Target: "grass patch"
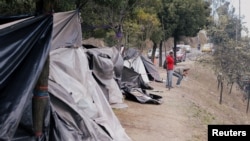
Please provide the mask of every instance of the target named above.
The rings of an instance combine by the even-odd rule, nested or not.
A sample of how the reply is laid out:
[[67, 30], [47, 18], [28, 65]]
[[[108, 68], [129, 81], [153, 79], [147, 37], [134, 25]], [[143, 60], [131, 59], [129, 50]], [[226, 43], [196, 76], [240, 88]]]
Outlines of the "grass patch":
[[199, 106], [194, 103], [192, 103], [190, 107], [191, 111], [191, 118], [194, 118], [192, 119], [199, 122], [199, 124], [204, 125], [210, 124], [211, 123], [216, 120], [215, 116], [206, 110]]

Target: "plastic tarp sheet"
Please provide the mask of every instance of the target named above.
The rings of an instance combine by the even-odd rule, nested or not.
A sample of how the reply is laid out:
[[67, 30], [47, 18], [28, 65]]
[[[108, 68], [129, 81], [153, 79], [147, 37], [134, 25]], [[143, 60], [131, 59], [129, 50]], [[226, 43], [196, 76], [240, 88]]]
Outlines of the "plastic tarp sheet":
[[87, 51], [88, 57], [89, 55], [90, 69], [94, 71], [93, 72], [94, 77], [95, 77], [102, 88], [106, 96], [106, 97], [110, 104], [122, 104], [123, 102], [123, 96], [118, 85], [114, 79], [116, 76], [121, 77], [122, 66], [116, 65], [117, 64], [121, 63], [122, 60], [120, 60], [116, 53], [114, 48], [94, 48], [92, 49], [88, 49]]
[[0, 29], [2, 29], [10, 26], [18, 23], [26, 20], [30, 18], [33, 18], [31, 17], [26, 17], [28, 18], [21, 19], [8, 23], [7, 23], [0, 25]]
[[[97, 141], [101, 140], [106, 141], [112, 140], [113, 141], [128, 141], [132, 140], [126, 134], [119, 121], [113, 112], [101, 89], [92, 75], [92, 72], [89, 68], [88, 60], [86, 56], [86, 51], [81, 46], [81, 27], [79, 23], [79, 17], [77, 13], [79, 11], [66, 12], [54, 14], [53, 40], [52, 45], [56, 47], [50, 51], [50, 73], [49, 90], [51, 94], [52, 109], [55, 127], [59, 127], [51, 129], [54, 133], [50, 140], [75, 140]], [[60, 35], [63, 38], [56, 37], [55, 36]], [[74, 32], [73, 36], [71, 36], [71, 32]], [[71, 23], [73, 24], [66, 24]]]
[[[0, 115], [0, 141], [70, 141], [68, 140], [76, 141], [82, 140], [91, 141], [132, 141], [125, 132], [104, 96], [101, 89], [91, 75], [93, 73], [88, 69], [87, 59], [80, 48], [60, 48], [63, 46], [77, 47], [77, 38], [81, 38], [79, 34], [70, 43], [65, 39], [65, 44], [60, 44], [56, 50], [53, 50], [51, 58], [53, 63], [50, 64], [50, 79], [49, 83], [50, 103], [44, 118], [44, 124], [43, 135], [37, 139], [34, 135], [32, 121], [32, 92], [42, 70], [48, 55], [51, 48], [51, 40], [53, 35], [54, 43], [59, 43], [61, 39], [55, 36], [64, 35], [69, 31], [63, 29], [62, 25], [66, 27], [71, 25], [65, 24], [71, 21], [65, 20], [59, 21], [64, 23], [53, 25], [53, 19], [51, 14], [46, 16], [37, 17], [24, 20], [16, 21], [4, 27], [1, 24], [0, 35], [0, 41], [1, 45], [0, 50]], [[60, 26], [65, 33], [61, 32], [57, 34], [51, 32]], [[72, 10], [71, 14], [76, 14]], [[77, 15], [73, 17], [79, 18]]]
[[70, 140], [75, 141], [98, 141], [100, 138], [105, 141], [112, 141], [112, 139], [97, 123], [82, 112], [83, 110], [78, 105], [65, 88], [51, 80], [49, 82], [49, 90], [51, 94], [50, 93], [52, 115], [51, 122], [54, 126], [51, 126], [50, 131], [54, 134], [51, 134], [50, 139], [52, 141], [66, 141]]
[[134, 48], [128, 48], [124, 53], [124, 66], [125, 66], [132, 69], [140, 74], [141, 74], [142, 77], [145, 83], [149, 83], [149, 79], [143, 63], [141, 59], [140, 54], [138, 50]]
[[146, 71], [143, 63], [140, 57], [138, 55], [138, 57], [127, 60], [124, 61], [124, 66], [125, 66], [132, 69], [140, 74], [141, 74], [142, 78], [145, 83], [149, 83], [149, 80], [148, 75]]
[[[31, 99], [33, 95], [32, 92], [38, 78], [42, 70], [44, 64], [49, 52], [51, 45], [50, 45], [52, 33], [53, 16], [48, 15], [29, 19], [7, 27], [0, 29], [0, 45], [1, 43], [0, 52], [0, 116], [0, 140], [3, 141], [8, 140], [6, 141], [12, 140], [16, 132], [19, 131], [30, 136], [32, 135], [31, 129], [32, 125], [32, 121], [31, 114], [25, 113], [25, 112], [30, 110], [28, 106], [30, 105]], [[20, 126], [20, 130], [16, 129]]]
[[140, 88], [145, 89], [152, 90], [153, 88], [146, 83], [144, 81], [141, 76], [142, 75], [138, 73], [133, 70], [132, 69], [125, 66], [124, 67], [122, 73], [122, 80], [121, 78], [122, 85], [122, 89]]
[[[75, 112], [76, 110], [80, 118], [86, 117], [92, 120], [97, 124], [104, 128], [107, 133], [113, 140], [118, 141], [130, 141], [130, 139], [125, 132], [116, 116], [114, 114], [111, 108], [102, 91], [93, 76], [91, 71], [88, 66], [89, 66], [87, 57], [83, 48], [62, 48], [51, 51], [50, 56], [51, 56], [50, 71], [50, 80], [58, 85], [64, 88], [65, 94], [69, 98], [60, 98], [65, 104], [70, 106]], [[87, 131], [95, 134], [98, 140], [102, 139], [103, 133], [96, 128], [93, 132], [92, 128]], [[50, 90], [54, 89], [55, 90], [50, 92], [56, 97], [61, 97], [61, 92], [56, 90], [50, 85]], [[70, 122], [67, 117], [64, 116], [65, 112], [62, 110], [57, 111], [56, 108], [56, 113], [61, 117], [65, 118], [65, 121]], [[68, 117], [70, 118], [75, 114], [72, 114]], [[72, 126], [76, 124], [68, 124]]]
[[21, 19], [25, 19], [26, 18], [31, 17], [31, 15], [19, 15], [17, 16], [0, 16], [0, 25], [13, 22], [13, 21], [17, 21]]
[[157, 69], [150, 59], [147, 58], [143, 56], [141, 56], [141, 59], [145, 67], [146, 71], [148, 75], [149, 80], [158, 82], [162, 82], [162, 78], [161, 80], [159, 73]]
[[163, 102], [162, 99], [162, 97], [154, 94], [150, 94], [145, 90], [153, 90], [153, 88], [143, 81], [141, 75], [138, 73], [129, 68], [125, 67], [124, 67], [123, 71], [122, 80], [122, 89], [126, 98], [132, 100], [137, 101], [141, 103], [145, 103], [160, 104]]
[[78, 10], [74, 10], [74, 11], [65, 12], [55, 13], [54, 15], [53, 34], [53, 38], [51, 50], [53, 50], [62, 47], [80, 47], [82, 43], [82, 33], [80, 19], [79, 12]]
[[114, 73], [115, 77], [113, 78], [117, 81], [119, 88], [120, 86], [121, 81], [123, 66], [124, 66], [124, 62], [123, 58], [120, 53], [116, 47], [112, 47], [112, 56], [111, 58], [113, 62], [114, 66]]
[[150, 94], [143, 90], [139, 88], [133, 88], [128, 91], [126, 91], [126, 98], [129, 99], [137, 101], [143, 104], [147, 103], [156, 104], [161, 104], [163, 103], [162, 98], [162, 96], [159, 96], [154, 94]]

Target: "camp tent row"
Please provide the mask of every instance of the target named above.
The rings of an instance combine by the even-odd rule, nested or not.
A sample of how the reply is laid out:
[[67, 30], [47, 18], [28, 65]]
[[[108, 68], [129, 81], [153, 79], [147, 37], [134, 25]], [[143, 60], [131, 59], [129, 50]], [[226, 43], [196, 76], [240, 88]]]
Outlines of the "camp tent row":
[[[81, 140], [88, 141], [126, 141], [131, 140], [122, 127], [119, 121], [113, 112], [111, 107], [124, 107], [122, 89], [127, 93], [133, 93], [134, 89], [145, 95], [144, 89], [150, 88], [142, 79], [141, 75], [131, 69], [126, 69], [133, 72], [131, 76], [125, 78], [132, 78], [136, 81], [127, 80], [123, 77], [125, 72], [123, 68], [123, 59], [116, 48], [104, 48], [88, 49], [81, 45], [82, 36], [79, 15], [79, 10], [71, 11], [36, 17], [32, 17], [15, 21], [0, 25], [0, 40], [1, 44], [0, 61], [0, 123], [0, 140], [7, 141], [29, 141], [36, 140], [32, 130], [32, 102], [33, 90], [45, 63], [48, 55], [50, 55], [50, 62], [49, 85], [50, 102], [44, 118], [44, 125], [43, 136], [38, 140], [45, 141], [49, 140], [54, 141], [69, 141], [67, 140], [77, 141]], [[150, 94], [146, 94], [143, 98], [136, 98], [137, 101], [144, 103], [153, 99]], [[158, 98], [154, 101], [158, 102]]]

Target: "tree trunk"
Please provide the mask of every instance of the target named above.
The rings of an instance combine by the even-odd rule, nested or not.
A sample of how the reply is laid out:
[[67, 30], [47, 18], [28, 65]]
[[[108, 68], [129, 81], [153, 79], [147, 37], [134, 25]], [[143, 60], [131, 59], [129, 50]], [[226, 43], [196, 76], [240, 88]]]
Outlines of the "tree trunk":
[[220, 82], [221, 86], [220, 96], [220, 100], [219, 103], [222, 104], [222, 100], [223, 88], [223, 82], [221, 80], [221, 84]]
[[[42, 71], [40, 75], [36, 85], [34, 89], [34, 94], [32, 102], [32, 106], [33, 124], [34, 132], [36, 137], [38, 138], [42, 136], [43, 132], [44, 119], [46, 112], [49, 112], [46, 110], [49, 106], [49, 98], [48, 87], [49, 67], [49, 60], [50, 62], [49, 55], [48, 55]], [[49, 1], [45, 0], [38, 0], [36, 3], [36, 11], [37, 15], [39, 15], [49, 13], [51, 12], [50, 9], [52, 9], [52, 3]]]
[[162, 52], [163, 40], [160, 42], [159, 51], [159, 67], [162, 67]]
[[176, 54], [177, 47], [176, 49], [177, 42], [177, 38], [178, 37], [174, 36], [174, 49], [173, 47], [174, 55], [174, 65], [178, 64], [177, 63]]
[[157, 43], [155, 42], [153, 42], [153, 48], [151, 58], [151, 60], [154, 64], [155, 62], [155, 54], [157, 46]]
[[232, 89], [234, 82], [231, 82], [229, 94], [231, 94], [232, 90]]
[[247, 106], [246, 113], [248, 113], [249, 108], [250, 96], [250, 91], [248, 89], [247, 92], [247, 97], [248, 101], [247, 102]]

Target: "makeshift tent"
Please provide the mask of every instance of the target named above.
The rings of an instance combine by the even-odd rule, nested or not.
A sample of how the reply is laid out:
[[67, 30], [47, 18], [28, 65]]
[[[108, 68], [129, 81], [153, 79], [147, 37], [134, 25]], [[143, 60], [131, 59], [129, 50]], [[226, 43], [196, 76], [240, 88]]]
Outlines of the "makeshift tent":
[[128, 48], [130, 49], [126, 50], [124, 54], [125, 54], [124, 59], [124, 66], [125, 66], [134, 70], [140, 74], [141, 74], [142, 77], [144, 82], [147, 83], [149, 82], [149, 79], [143, 63], [140, 57], [140, 55], [139, 51], [133, 48]]
[[[112, 101], [110, 96], [117, 96], [117, 93], [118, 94], [122, 96], [121, 90], [126, 97], [126, 98], [131, 99], [137, 101], [141, 103], [151, 103], [160, 104], [162, 103], [161, 99], [162, 97], [151, 94], [147, 94], [145, 90], [145, 89], [150, 90], [154, 89], [152, 88], [154, 87], [149, 86], [143, 79], [141, 74], [133, 70], [133, 68], [129, 68], [125, 66], [124, 65], [124, 61], [118, 50], [114, 47], [110, 48], [104, 47], [97, 47], [89, 45], [84, 46], [85, 48], [87, 48], [87, 52], [90, 64], [90, 69], [93, 70], [93, 75], [102, 89], [108, 101]], [[138, 52], [131, 51], [132, 55], [128, 53], [132, 58], [134, 52], [135, 54]], [[135, 94], [135, 91], [140, 91], [142, 95]], [[117, 84], [114, 83], [114, 79], [116, 80]], [[109, 94], [106, 92], [112, 92]], [[113, 99], [118, 99], [114, 97]], [[118, 83], [119, 89], [117, 86]], [[111, 93], [114, 91], [114, 94]]]
[[134, 69], [129, 68], [125, 66], [124, 67], [122, 73], [122, 77], [121, 81], [122, 83], [122, 87], [120, 88], [124, 89], [139, 88], [151, 90], [154, 88], [150, 86], [149, 86], [147, 82], [146, 84], [143, 80], [141, 75], [133, 70]]
[[148, 75], [149, 80], [151, 81], [162, 82], [162, 80], [156, 67], [149, 58], [147, 58], [141, 55], [142, 56], [140, 56], [145, 68]]
[[[18, 141], [33, 141], [37, 140], [34, 135], [33, 130], [31, 105], [34, 87], [49, 53], [51, 58], [49, 82], [50, 104], [44, 118], [44, 126], [43, 135], [38, 139], [41, 141], [66, 141], [70, 140], [77, 141], [81, 140], [88, 141], [128, 141], [132, 140], [127, 135], [113, 112], [102, 91], [94, 80], [88, 67], [88, 63], [87, 58], [84, 54], [84, 50], [79, 46], [81, 37], [81, 33], [78, 11], [72, 11], [54, 14], [54, 22], [52, 15], [36, 17], [15, 23], [0, 29], [0, 40], [1, 44], [0, 61], [0, 127], [0, 140], [7, 141], [13, 140]], [[53, 36], [52, 33], [52, 25], [53, 27]]]
[[[90, 69], [93, 70], [93, 75], [94, 77], [97, 81], [99, 85], [102, 89], [107, 99], [112, 106], [115, 104], [119, 104], [123, 103], [123, 96], [120, 90], [117, 82], [119, 82], [123, 65], [123, 61], [121, 55], [119, 58], [119, 54], [117, 49], [113, 47], [114, 48], [110, 48], [104, 47], [106, 48], [96, 48], [88, 49], [87, 52], [90, 64]], [[115, 81], [115, 77], [116, 79], [118, 81]]]
[[[0, 57], [0, 115], [0, 140], [6, 141], [12, 140], [14, 136], [20, 136], [19, 133], [20, 133], [29, 137], [31, 141], [32, 137], [32, 126], [31, 109], [30, 107], [33, 89], [40, 74], [48, 54], [51, 46], [50, 42], [51, 38], [53, 19], [51, 15], [47, 15], [45, 16], [41, 16], [27, 20], [21, 22], [5, 28], [0, 29], [0, 42], [1, 46]], [[48, 135], [47, 130], [44, 130], [46, 136]], [[48, 127], [47, 121], [45, 127]]]
[[[88, 67], [88, 62], [87, 57], [83, 48], [60, 48], [50, 52], [51, 61], [50, 66], [50, 84], [52, 83], [54, 84], [49, 86], [49, 90], [52, 95], [60, 100], [62, 104], [68, 107], [66, 110], [59, 106], [54, 106], [59, 103], [52, 103], [53, 108], [55, 107], [55, 113], [63, 120], [62, 124], [66, 127], [70, 127], [71, 131], [80, 138], [82, 136], [78, 132], [79, 129], [78, 124], [71, 124], [72, 120], [75, 116], [71, 111], [66, 116], [64, 111], [68, 111], [69, 108], [72, 111], [76, 111], [78, 115], [78, 120], [81, 121], [90, 118], [83, 122], [92, 126], [87, 128], [89, 133], [93, 134], [93, 140], [97, 140], [102, 139], [102, 136], [108, 135], [111, 137], [103, 140], [113, 139], [119, 141], [125, 141], [130, 140], [126, 134], [120, 123], [114, 114], [103, 92], [96, 81], [92, 75], [92, 71]], [[90, 124], [88, 120], [93, 120], [96, 124], [100, 125], [100, 127], [95, 126]], [[109, 134], [102, 134], [106, 131]], [[105, 130], [100, 129], [102, 126]], [[61, 87], [63, 89], [57, 89]]]
[[[86, 51], [81, 46], [81, 29], [79, 17], [77, 12], [71, 11], [73, 12], [66, 12], [53, 15], [55, 16], [52, 46], [53, 51], [51, 51], [50, 55], [51, 59], [50, 68], [50, 80], [59, 86], [63, 87], [66, 92], [72, 98], [69, 102], [64, 100], [66, 105], [74, 105], [78, 109], [72, 109], [79, 112], [80, 117], [77, 117], [82, 120], [87, 117], [93, 120], [98, 126], [93, 126], [89, 129], [96, 129], [94, 130], [90, 130], [87, 128], [91, 136], [94, 133], [93, 137], [89, 136], [90, 140], [106, 140], [129, 141], [131, 140], [126, 134], [120, 123], [117, 118], [114, 114], [108, 102], [105, 97], [103, 92], [91, 74], [94, 72], [89, 69], [89, 63], [87, 58]], [[119, 96], [116, 92], [114, 87], [116, 82], [113, 82], [114, 85], [109, 87], [108, 94], [114, 97], [112, 103], [122, 103], [123, 97]], [[75, 116], [72, 114], [67, 116], [66, 118], [63, 112], [59, 115], [65, 118], [65, 121], [71, 122], [67, 119]], [[52, 94], [58, 97], [60, 96], [60, 93], [56, 93], [56, 90]], [[65, 31], [72, 31], [68, 32], [68, 36], [75, 35], [68, 39]], [[109, 134], [109, 138], [102, 138]], [[53, 37], [59, 35], [60, 38]], [[104, 130], [107, 134], [102, 134]], [[49, 90], [53, 89], [51, 85]], [[58, 20], [60, 24], [56, 24]], [[64, 126], [69, 126], [69, 123]], [[71, 125], [72, 128], [76, 126]], [[74, 24], [67, 24], [72, 23]]]
[[[158, 72], [155, 67], [145, 61], [145, 63], [142, 60], [139, 51], [133, 48], [128, 48], [124, 53], [124, 65], [121, 82], [121, 88], [124, 92], [124, 96], [125, 95], [127, 99], [129, 99], [137, 101], [141, 103], [149, 103], [160, 104], [163, 102], [161, 96], [158, 96], [154, 94], [151, 94], [147, 93], [147, 90], [153, 90], [153, 87], [149, 86], [147, 82], [149, 81], [148, 76], [148, 72], [147, 74], [144, 63], [145, 64], [150, 66], [146, 68], [152, 68], [150, 69], [152, 70], [148, 69], [152, 74], [152, 72], [156, 75], [152, 75], [157, 79], [160, 79], [159, 76]], [[153, 69], [154, 67], [154, 71], [152, 71]]]
[[162, 82], [162, 79], [161, 79], [158, 71], [156, 67], [152, 62], [151, 60], [147, 58], [140, 54], [140, 53], [137, 49], [131, 48], [130, 48], [126, 50], [124, 54], [124, 66], [131, 68], [140, 74], [141, 74], [144, 81], [144, 82], [148, 83], [150, 81]]
[[121, 81], [122, 83], [121, 88], [124, 92], [125, 97], [132, 100], [137, 101], [141, 103], [149, 103], [160, 104], [163, 102], [161, 96], [158, 96], [154, 94], [150, 94], [145, 90], [153, 90], [153, 87], [149, 86], [148, 84], [144, 82], [140, 74], [136, 72], [130, 68], [128, 68], [125, 66], [124, 65], [123, 72]]

